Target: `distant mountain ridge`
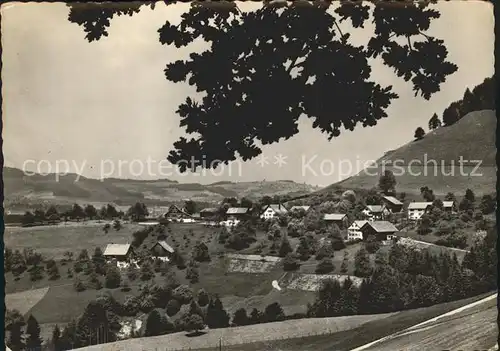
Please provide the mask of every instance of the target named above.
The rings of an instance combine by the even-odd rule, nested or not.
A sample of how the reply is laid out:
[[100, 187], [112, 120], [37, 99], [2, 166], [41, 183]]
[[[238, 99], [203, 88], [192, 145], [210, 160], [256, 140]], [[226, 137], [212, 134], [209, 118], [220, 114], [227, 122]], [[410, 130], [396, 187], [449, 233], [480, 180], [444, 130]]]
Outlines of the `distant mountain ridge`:
[[[379, 177], [383, 172], [382, 164], [386, 164], [385, 169], [395, 172], [397, 183], [396, 190], [400, 192], [418, 193], [421, 186], [428, 186], [437, 194], [444, 194], [448, 192], [464, 193], [467, 188], [481, 194], [494, 192], [496, 187], [496, 115], [494, 110], [484, 110], [469, 113], [450, 126], [444, 126], [427, 133], [422, 140], [413, 140], [397, 149], [386, 152], [376, 163], [377, 167], [371, 168], [369, 174], [364, 171], [324, 189], [326, 190], [336, 186], [347, 188], [358, 188], [365, 189], [377, 187]], [[399, 165], [404, 165], [405, 174], [400, 175], [396, 174], [399, 169], [392, 166], [397, 160]], [[428, 161], [427, 174], [425, 174], [425, 167], [417, 165]], [[460, 171], [460, 159], [467, 160]], [[436, 160], [437, 168], [431, 161]], [[475, 170], [477, 162], [481, 165]]]
[[67, 204], [76, 202], [89, 203], [114, 203], [118, 205], [125, 205], [140, 201], [147, 203], [164, 204], [183, 201], [188, 198], [198, 202], [211, 203], [220, 202], [223, 198], [230, 197], [257, 199], [266, 195], [270, 196], [290, 194], [297, 195], [308, 194], [318, 189], [318, 187], [306, 184], [301, 184], [288, 180], [271, 181], [241, 182], [222, 181], [206, 185], [195, 183], [181, 183], [167, 179], [145, 180], [106, 178], [102, 180], [89, 178], [75, 174], [59, 175], [56, 182], [56, 174], [46, 175], [36, 174], [27, 176], [21, 169], [3, 167], [5, 205], [9, 204], [50, 203], [58, 203]]

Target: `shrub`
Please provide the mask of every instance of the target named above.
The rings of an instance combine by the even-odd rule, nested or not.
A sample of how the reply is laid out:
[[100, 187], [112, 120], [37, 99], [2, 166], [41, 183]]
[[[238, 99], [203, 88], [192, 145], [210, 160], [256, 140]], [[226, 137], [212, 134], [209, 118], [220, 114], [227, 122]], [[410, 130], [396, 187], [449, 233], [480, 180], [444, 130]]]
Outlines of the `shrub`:
[[186, 279], [187, 279], [193, 284], [197, 283], [199, 280], [199, 275], [198, 270], [194, 267], [189, 267], [186, 271]]
[[166, 309], [166, 312], [168, 316], [172, 316], [176, 315], [179, 311], [181, 307], [181, 305], [176, 299], [172, 299], [168, 301]]
[[291, 253], [287, 255], [283, 261], [283, 269], [286, 271], [293, 271], [297, 270], [300, 266], [300, 264], [298, 260], [294, 254]]
[[326, 258], [319, 262], [315, 270], [316, 273], [321, 274], [325, 274], [330, 273], [334, 270], [334, 266], [331, 260], [331, 259]]
[[190, 286], [185, 285], [181, 285], [172, 291], [172, 297], [178, 301], [182, 305], [187, 304], [191, 301], [193, 297], [193, 293], [191, 288], [188, 287]]
[[86, 288], [82, 281], [77, 277], [76, 277], [73, 284], [75, 291], [80, 292], [86, 290]]
[[111, 266], [110, 265], [106, 271], [105, 282], [106, 289], [107, 288], [112, 289], [120, 287], [121, 280], [121, 276], [119, 271], [117, 267]]

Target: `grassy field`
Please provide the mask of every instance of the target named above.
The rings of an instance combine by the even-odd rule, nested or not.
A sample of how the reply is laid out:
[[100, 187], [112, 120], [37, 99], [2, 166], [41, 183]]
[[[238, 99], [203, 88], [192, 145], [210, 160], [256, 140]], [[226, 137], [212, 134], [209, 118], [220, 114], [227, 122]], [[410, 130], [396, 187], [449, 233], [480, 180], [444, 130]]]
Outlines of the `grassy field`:
[[7, 309], [14, 310], [18, 310], [21, 314], [25, 315], [36, 305], [42, 300], [49, 290], [49, 288], [43, 288], [25, 291], [17, 293], [7, 294], [5, 296], [5, 305]]
[[322, 318], [291, 320], [286, 321], [238, 327], [210, 330], [202, 335], [194, 337], [188, 337], [184, 332], [155, 337], [132, 339], [111, 344], [104, 344], [87, 347], [82, 349], [91, 351], [104, 350], [118, 350], [122, 351], [133, 350], [170, 350], [191, 349], [203, 347], [210, 345], [218, 346], [221, 339], [224, 345], [239, 345], [260, 340], [273, 340], [277, 338], [289, 338], [299, 336], [326, 334], [330, 334], [352, 329], [370, 321], [379, 320], [388, 317], [389, 314], [379, 315], [353, 316], [342, 317]]
[[[385, 169], [392, 169], [396, 176], [397, 183], [396, 190], [400, 192], [412, 193], [419, 192], [420, 187], [427, 186], [433, 190], [436, 195], [443, 195], [450, 191], [463, 195], [468, 187], [477, 194], [488, 194], [495, 191], [496, 177], [495, 157], [496, 153], [495, 144], [496, 117], [494, 111], [487, 110], [470, 113], [451, 126], [439, 128], [426, 134], [422, 140], [416, 141], [411, 141], [397, 149], [389, 152], [376, 162], [380, 166], [383, 160], [397, 162], [398, 166], [408, 165], [410, 161], [420, 160], [422, 165], [428, 164], [427, 168], [423, 167], [418, 167], [419, 163], [413, 163], [412, 169], [404, 168], [405, 172], [401, 174], [401, 169], [390, 167], [391, 163], [385, 163]], [[381, 166], [376, 172], [374, 168], [367, 172], [362, 172], [336, 184], [345, 188], [365, 188], [369, 189], [377, 185], [378, 179], [382, 171]], [[481, 160], [482, 164], [478, 170], [474, 170], [475, 162], [460, 169], [459, 162], [461, 156], [465, 160]], [[432, 161], [436, 161], [437, 167], [433, 165]], [[450, 168], [451, 162], [454, 162], [454, 167]], [[476, 140], [481, 140], [480, 144]], [[444, 163], [444, 173], [442, 168]]]
[[[315, 350], [324, 350], [347, 351], [400, 331], [435, 317], [479, 300], [491, 294], [489, 293], [466, 299], [413, 310], [409, 310], [396, 313], [384, 318], [370, 321], [356, 328], [327, 335], [310, 336], [291, 338], [284, 340], [266, 341], [241, 345], [225, 346], [221, 350], [228, 351], [262, 351], [281, 350], [292, 351]], [[192, 351], [215, 351], [220, 350], [216, 347], [207, 347], [196, 349], [191, 348]]]
[[134, 224], [124, 223], [122, 229], [118, 231], [112, 229], [106, 234], [102, 229], [105, 223], [104, 221], [100, 223], [94, 222], [75, 224], [75, 223], [50, 226], [31, 227], [27, 228], [20, 227], [12, 228], [6, 228], [4, 235], [4, 245], [9, 248], [21, 250], [25, 248], [31, 248], [42, 254], [45, 258], [62, 259], [65, 252], [68, 251], [74, 252], [75, 256], [81, 249], [87, 249], [90, 255], [96, 247], [100, 247], [103, 251], [108, 243], [130, 243], [132, 239], [132, 233], [137, 230], [144, 227]]

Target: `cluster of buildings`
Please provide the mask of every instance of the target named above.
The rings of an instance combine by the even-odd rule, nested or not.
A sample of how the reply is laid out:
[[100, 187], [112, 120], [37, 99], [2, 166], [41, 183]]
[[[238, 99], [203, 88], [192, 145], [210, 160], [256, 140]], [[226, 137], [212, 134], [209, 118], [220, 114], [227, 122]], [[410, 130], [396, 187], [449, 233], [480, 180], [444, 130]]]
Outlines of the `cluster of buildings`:
[[[384, 196], [382, 204], [378, 205], [367, 205], [363, 211], [366, 220], [356, 220], [350, 223], [348, 215], [341, 213], [325, 213], [322, 220], [329, 224], [338, 226], [344, 234], [344, 239], [348, 241], [363, 240], [371, 236], [381, 241], [391, 240], [398, 231], [395, 225], [388, 220], [392, 215], [399, 214], [400, 218], [405, 217], [411, 221], [417, 221], [432, 208], [432, 202], [412, 202], [408, 205], [405, 215], [403, 203], [393, 196]], [[224, 225], [228, 227], [234, 227], [240, 222], [256, 215], [251, 208], [243, 207], [229, 207], [225, 211], [218, 208], [204, 208], [199, 213], [189, 214], [185, 209], [172, 204], [167, 210], [159, 214], [157, 218], [181, 222], [200, 222]], [[263, 220], [270, 220], [287, 214], [292, 211], [309, 211], [312, 206], [294, 206], [288, 209], [281, 204], [269, 204], [262, 209], [258, 215]], [[109, 244], [104, 251], [104, 255], [108, 260], [129, 261], [134, 254], [130, 244]], [[152, 256], [168, 261], [175, 250], [165, 241], [158, 241], [150, 249]], [[451, 201], [443, 201], [443, 211], [455, 212], [455, 203]]]

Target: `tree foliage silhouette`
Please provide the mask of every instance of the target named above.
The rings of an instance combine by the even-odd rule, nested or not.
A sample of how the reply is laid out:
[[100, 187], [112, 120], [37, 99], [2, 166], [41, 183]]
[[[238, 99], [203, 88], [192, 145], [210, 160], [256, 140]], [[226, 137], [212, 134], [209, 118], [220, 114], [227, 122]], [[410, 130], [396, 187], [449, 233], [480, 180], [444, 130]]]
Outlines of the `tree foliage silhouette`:
[[[298, 133], [298, 118], [304, 115], [313, 120], [313, 127], [327, 134], [329, 140], [340, 135], [341, 129], [352, 130], [358, 125], [373, 126], [382, 118], [387, 117], [387, 108], [398, 96], [390, 86], [384, 86], [373, 81], [369, 59], [379, 58], [401, 78], [412, 84], [414, 93], [428, 100], [458, 67], [447, 60], [448, 53], [443, 41], [426, 33], [432, 21], [441, 15], [428, 3], [388, 3], [380, 1], [373, 4], [343, 1], [336, 4], [303, 1], [274, 3], [264, 2], [261, 8], [246, 12], [241, 11], [234, 2], [198, 2], [194, 1], [188, 12], [184, 13], [178, 26], [168, 22], [158, 30], [161, 44], [185, 47], [200, 38], [209, 43], [209, 48], [200, 53], [192, 52], [187, 60], [179, 60], [167, 64], [165, 76], [171, 82], [186, 82], [197, 89], [197, 95], [188, 97], [176, 110], [181, 118], [180, 125], [192, 138], [180, 137], [168, 157], [169, 161], [178, 165], [180, 171], [194, 170], [199, 167], [212, 168], [240, 157], [245, 161], [257, 156], [262, 152], [259, 144], [271, 144], [283, 138], [287, 139]], [[142, 3], [70, 4], [69, 20], [83, 27], [89, 43], [108, 35], [107, 29], [113, 16], [137, 14], [143, 5], [154, 8], [155, 3]], [[351, 39], [351, 33], [365, 25], [371, 19], [375, 29], [366, 45], [355, 45]], [[195, 159], [199, 163], [184, 162]], [[221, 130], [231, 131], [221, 134]]]

